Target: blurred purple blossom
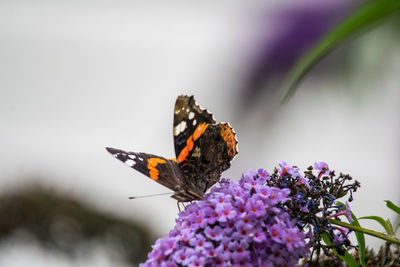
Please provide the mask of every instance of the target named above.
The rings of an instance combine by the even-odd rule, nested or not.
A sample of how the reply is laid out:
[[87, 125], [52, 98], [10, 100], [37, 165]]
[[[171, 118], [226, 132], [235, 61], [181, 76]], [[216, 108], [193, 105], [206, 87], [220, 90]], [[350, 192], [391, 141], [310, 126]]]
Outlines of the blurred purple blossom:
[[299, 58], [336, 24], [348, 14], [349, 12], [358, 2], [334, 1], [317, 1], [304, 1], [302, 5], [296, 4], [280, 12], [274, 11], [274, 16], [269, 13], [264, 15], [256, 22], [257, 34], [255, 48], [251, 57], [253, 60], [249, 63], [243, 87], [245, 98], [248, 100], [257, 98], [262, 91], [266, 90], [271, 91], [277, 89], [283, 77]]
[[317, 176], [320, 178], [323, 176], [329, 176], [329, 167], [327, 163], [320, 161], [322, 162], [315, 162], [314, 164], [314, 168], [319, 171], [320, 171], [320, 174]]

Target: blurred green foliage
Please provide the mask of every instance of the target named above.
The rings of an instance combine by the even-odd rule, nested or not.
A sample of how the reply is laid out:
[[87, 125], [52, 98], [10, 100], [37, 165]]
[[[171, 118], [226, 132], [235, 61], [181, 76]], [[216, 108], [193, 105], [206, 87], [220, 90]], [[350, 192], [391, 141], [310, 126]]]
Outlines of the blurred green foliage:
[[144, 261], [154, 241], [148, 229], [142, 225], [131, 221], [116, 218], [96, 210], [78, 201], [39, 186], [31, 186], [31, 188], [2, 194], [0, 198], [0, 244], [5, 244], [9, 238], [32, 239], [32, 238], [45, 248], [72, 256], [76, 255], [79, 249], [93, 245], [100, 244], [109, 248], [113, 253], [117, 252], [128, 264], [137, 264]]
[[288, 73], [284, 82], [281, 88], [283, 98], [283, 102], [287, 102], [294, 93], [298, 85], [304, 76], [325, 56], [334, 49], [349, 39], [361, 33], [374, 28], [381, 23], [389, 21], [394, 17], [399, 17], [400, 13], [400, 0], [371, 0], [366, 2], [358, 8], [353, 11], [347, 18], [343, 20], [324, 36], [298, 60]]

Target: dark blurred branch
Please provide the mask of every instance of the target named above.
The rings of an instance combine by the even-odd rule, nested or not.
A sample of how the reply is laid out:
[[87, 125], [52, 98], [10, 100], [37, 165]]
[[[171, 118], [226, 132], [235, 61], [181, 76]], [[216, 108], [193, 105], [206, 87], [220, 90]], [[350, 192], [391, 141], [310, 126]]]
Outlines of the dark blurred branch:
[[77, 250], [83, 246], [93, 244], [100, 244], [116, 251], [131, 264], [136, 264], [144, 260], [154, 240], [150, 235], [149, 230], [135, 222], [119, 219], [98, 211], [76, 200], [61, 195], [57, 193], [35, 185], [32, 189], [26, 189], [11, 193], [3, 194], [0, 198], [0, 243], [5, 242], [9, 238], [21, 236], [14, 234], [23, 232], [36, 239], [41, 245], [47, 249], [52, 249], [73, 256]]

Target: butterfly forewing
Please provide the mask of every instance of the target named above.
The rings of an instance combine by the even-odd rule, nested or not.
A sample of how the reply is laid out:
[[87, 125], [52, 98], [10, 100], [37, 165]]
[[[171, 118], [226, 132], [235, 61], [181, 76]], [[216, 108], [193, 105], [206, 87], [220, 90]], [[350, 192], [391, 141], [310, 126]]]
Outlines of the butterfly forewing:
[[230, 162], [238, 152], [236, 148], [237, 142], [235, 133], [228, 123], [221, 123], [217, 124], [209, 112], [199, 107], [195, 102], [193, 96], [179, 96], [176, 101], [174, 113], [174, 137], [177, 160], [179, 167], [182, 169], [187, 187], [197, 191], [199, 193], [203, 193], [215, 183], [219, 181], [221, 173], [230, 167]]
[[106, 147], [107, 151], [112, 154], [115, 158], [119, 159], [130, 167], [142, 173], [157, 182], [161, 184], [174, 191], [182, 185], [183, 177], [182, 172], [177, 163], [173, 160], [150, 154], [145, 153], [127, 152], [122, 150]]
[[175, 150], [176, 156], [178, 163], [183, 161], [193, 152], [193, 148], [192, 144], [201, 136], [210, 124], [214, 124], [215, 121], [211, 113], [197, 105], [195, 101], [193, 96], [182, 95], [177, 98], [174, 109], [174, 124], [173, 131]]

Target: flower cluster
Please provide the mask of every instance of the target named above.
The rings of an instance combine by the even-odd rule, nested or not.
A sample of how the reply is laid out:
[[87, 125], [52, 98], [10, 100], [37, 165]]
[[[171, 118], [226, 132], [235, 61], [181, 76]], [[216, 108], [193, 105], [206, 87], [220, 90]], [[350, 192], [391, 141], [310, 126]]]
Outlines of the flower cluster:
[[316, 163], [301, 175], [298, 168], [280, 160], [279, 165], [271, 174], [262, 169], [249, 171], [243, 174], [239, 182], [222, 179], [217, 187], [212, 188], [210, 193], [205, 195], [204, 199], [188, 206], [179, 215], [174, 229], [166, 236], [158, 240], [149, 254], [148, 260], [140, 266], [295, 266], [301, 258], [307, 257], [311, 263], [315, 250], [319, 256], [321, 251], [326, 255], [333, 255], [332, 250], [342, 255], [350, 245], [348, 238], [349, 231], [332, 225], [329, 218], [345, 215], [351, 223], [351, 214], [349, 205], [340, 204], [336, 200], [350, 193], [349, 201], [353, 200], [352, 195], [360, 185], [357, 181], [349, 183], [352, 179], [349, 175], [340, 174], [337, 178], [334, 171], [330, 171], [328, 165], [323, 162]]
[[268, 186], [269, 175], [265, 170], [261, 169], [257, 171], [253, 170], [243, 174], [239, 182], [222, 179], [219, 187], [214, 187], [209, 194], [204, 196], [205, 200], [199, 201], [186, 207], [185, 211], [180, 213], [174, 229], [166, 236], [156, 242], [146, 262], [140, 266], [278, 266], [282, 265], [293, 266], [307, 253], [310, 247], [306, 234], [300, 229], [296, 220], [284, 209], [283, 204], [291, 199], [289, 189]]
[[[300, 229], [310, 228], [312, 230], [314, 242], [313, 249], [318, 251], [323, 250], [325, 254], [329, 254], [329, 252], [333, 247], [341, 255], [350, 246], [350, 242], [348, 238], [349, 233], [348, 229], [333, 226], [328, 220], [330, 218], [340, 219], [337, 217], [345, 215], [350, 223], [353, 221], [349, 204], [342, 205], [335, 202], [349, 193], [349, 201], [352, 201], [352, 193], [356, 191], [360, 186], [359, 182], [349, 183], [352, 179], [351, 175], [341, 174], [337, 178], [335, 172], [329, 170], [329, 166], [324, 162], [319, 162], [314, 164], [314, 168], [310, 166], [304, 173], [304, 178], [299, 172], [299, 168], [290, 165], [280, 160], [278, 169], [275, 169], [267, 183], [270, 186], [281, 188], [290, 188], [290, 194], [291, 200], [285, 203], [285, 208], [295, 218]], [[319, 241], [328, 233], [331, 244], [324, 245]]]

